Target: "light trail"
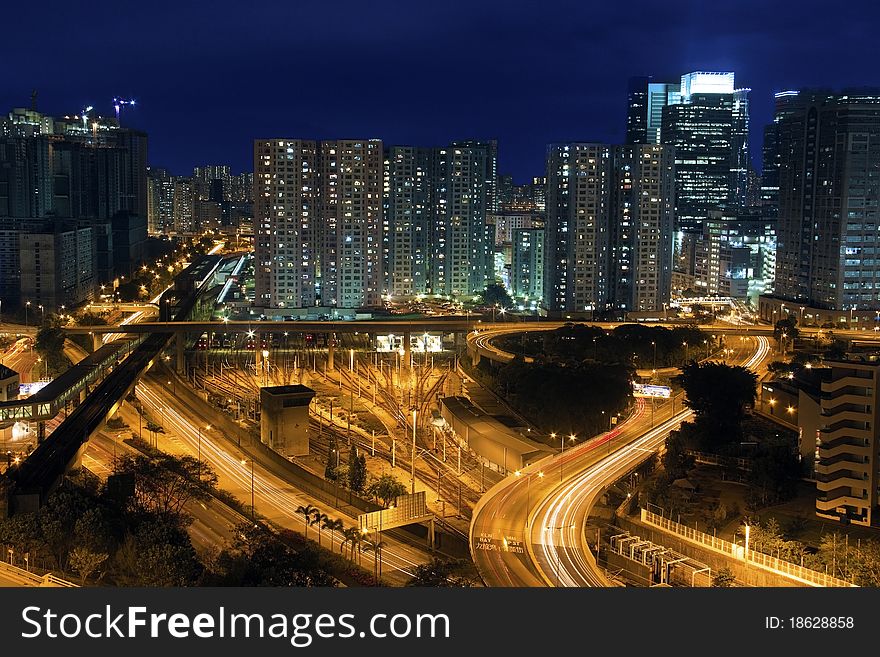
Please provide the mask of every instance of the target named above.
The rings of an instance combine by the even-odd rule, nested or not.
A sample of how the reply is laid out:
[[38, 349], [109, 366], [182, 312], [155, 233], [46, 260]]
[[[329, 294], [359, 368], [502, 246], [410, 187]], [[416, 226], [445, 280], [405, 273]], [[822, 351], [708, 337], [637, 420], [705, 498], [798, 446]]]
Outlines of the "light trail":
[[[305, 534], [305, 521], [302, 514], [296, 512], [297, 507], [311, 505], [318, 507], [315, 500], [294, 492], [292, 487], [285, 489], [282, 480], [265, 472], [258, 463], [254, 470], [254, 492], [255, 500], [270, 507], [276, 513], [302, 527]], [[153, 385], [142, 380], [137, 387], [138, 396], [147, 408], [173, 426], [176, 434], [180, 436], [192, 453], [198, 453], [199, 437], [199, 427], [187, 416], [181, 413], [164, 399]], [[201, 434], [201, 457], [214, 468], [216, 472], [231, 480], [244, 490], [250, 490], [251, 482], [250, 467], [244, 465], [223, 448], [203, 430]], [[413, 575], [412, 568], [420, 564], [403, 553], [401, 544], [386, 536], [385, 540], [389, 542], [387, 547], [382, 549], [382, 564], [409, 577]], [[344, 538], [339, 532], [334, 532], [334, 545], [339, 545]], [[339, 513], [335, 509], [320, 508], [323, 513]], [[329, 530], [322, 530], [330, 539]]]

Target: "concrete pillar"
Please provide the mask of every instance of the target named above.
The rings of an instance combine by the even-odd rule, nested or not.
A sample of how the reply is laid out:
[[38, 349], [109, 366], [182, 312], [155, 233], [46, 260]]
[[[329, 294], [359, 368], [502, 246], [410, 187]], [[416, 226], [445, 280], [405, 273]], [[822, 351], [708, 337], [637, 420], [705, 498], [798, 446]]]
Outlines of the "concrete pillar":
[[97, 333], [91, 333], [92, 341], [92, 352], [97, 351], [103, 344], [102, 335]]
[[186, 338], [185, 333], [181, 332], [175, 333], [175, 350], [176, 354], [175, 363], [175, 371], [179, 374], [185, 374], [186, 369], [185, 356], [185, 342]]
[[38, 444], [43, 442], [44, 438], [45, 440], [46, 432], [45, 421], [42, 420], [38, 422], [37, 440]]
[[328, 354], [327, 369], [331, 371], [334, 370], [335, 343], [335, 334], [330, 334], [328, 338]]
[[403, 337], [404, 354], [403, 357], [403, 367], [409, 368], [411, 363], [411, 332], [404, 332]]

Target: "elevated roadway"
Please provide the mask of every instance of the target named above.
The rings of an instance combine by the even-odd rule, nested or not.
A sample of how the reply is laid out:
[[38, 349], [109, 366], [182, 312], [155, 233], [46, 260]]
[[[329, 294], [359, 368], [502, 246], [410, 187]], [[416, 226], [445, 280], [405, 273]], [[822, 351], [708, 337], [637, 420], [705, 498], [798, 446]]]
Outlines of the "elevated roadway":
[[[584, 530], [587, 517], [596, 500], [605, 489], [632, 471], [664, 445], [666, 437], [692, 415], [684, 406], [681, 394], [652, 408], [651, 401], [638, 400], [631, 415], [613, 431], [602, 434], [573, 449], [530, 466], [496, 484], [480, 501], [474, 511], [470, 532], [471, 553], [484, 582], [491, 586], [609, 586], [613, 584], [598, 565]], [[771, 352], [768, 338], [761, 336], [737, 342], [731, 361], [755, 369]]]

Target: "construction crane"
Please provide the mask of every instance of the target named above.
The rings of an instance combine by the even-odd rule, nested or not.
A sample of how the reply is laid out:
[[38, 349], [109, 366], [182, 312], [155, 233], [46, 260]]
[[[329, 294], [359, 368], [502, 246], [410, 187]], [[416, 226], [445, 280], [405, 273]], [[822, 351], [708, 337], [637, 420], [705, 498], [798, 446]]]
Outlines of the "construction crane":
[[127, 105], [131, 107], [136, 106], [136, 101], [133, 99], [129, 99], [118, 97], [114, 97], [113, 102], [117, 123], [119, 123], [120, 117], [120, 113], [121, 107]]

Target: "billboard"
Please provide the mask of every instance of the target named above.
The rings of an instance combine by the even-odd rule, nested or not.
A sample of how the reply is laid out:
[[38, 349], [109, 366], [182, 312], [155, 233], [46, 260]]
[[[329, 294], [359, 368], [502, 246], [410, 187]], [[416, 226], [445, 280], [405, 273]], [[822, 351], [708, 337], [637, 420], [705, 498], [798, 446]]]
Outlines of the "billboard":
[[654, 398], [660, 398], [667, 399], [671, 397], [671, 388], [667, 386], [633, 383], [633, 393], [634, 397]]
[[411, 495], [405, 495], [398, 497], [395, 504], [390, 508], [358, 515], [359, 527], [361, 531], [382, 531], [430, 519], [432, 515], [428, 510], [426, 503], [425, 491], [421, 491]]

